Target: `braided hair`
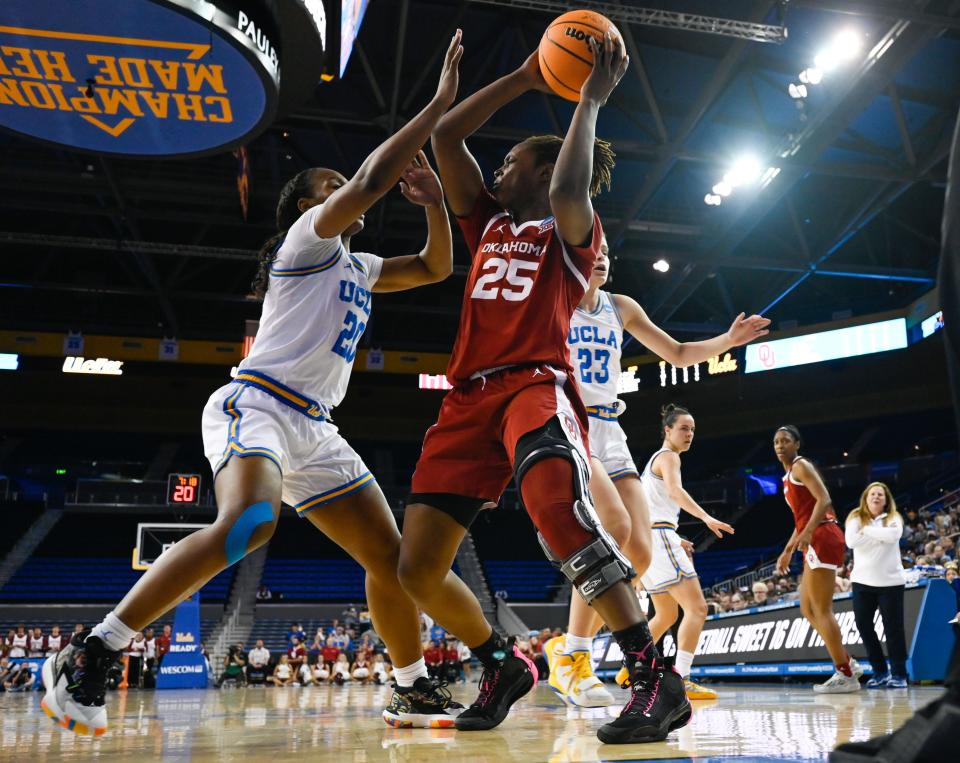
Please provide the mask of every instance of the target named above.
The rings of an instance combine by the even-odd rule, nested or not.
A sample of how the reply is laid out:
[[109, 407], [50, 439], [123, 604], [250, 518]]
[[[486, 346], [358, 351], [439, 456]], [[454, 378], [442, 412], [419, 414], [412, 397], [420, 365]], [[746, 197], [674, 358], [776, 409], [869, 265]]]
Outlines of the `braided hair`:
[[269, 286], [269, 271], [273, 263], [289, 229], [302, 214], [298, 205], [301, 198], [313, 196], [313, 177], [314, 169], [307, 169], [300, 172], [288, 181], [281, 190], [276, 212], [276, 225], [278, 232], [265, 241], [258, 254], [258, 269], [251, 286], [254, 295], [259, 301], [264, 298]]
[[[612, 171], [615, 165], [615, 153], [612, 149], [611, 142], [595, 137], [593, 151], [592, 174], [589, 189], [590, 198], [596, 197], [603, 189], [609, 190], [612, 179]], [[534, 151], [536, 165], [556, 162], [563, 144], [563, 139], [555, 135], [538, 135], [526, 139], [523, 143]]]

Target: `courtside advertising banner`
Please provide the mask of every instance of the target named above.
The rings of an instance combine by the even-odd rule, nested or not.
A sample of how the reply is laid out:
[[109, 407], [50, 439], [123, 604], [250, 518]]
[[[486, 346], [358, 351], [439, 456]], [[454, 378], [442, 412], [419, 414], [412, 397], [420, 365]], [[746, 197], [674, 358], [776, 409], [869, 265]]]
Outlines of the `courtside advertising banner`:
[[201, 650], [199, 595], [194, 595], [176, 607], [170, 650], [162, 659], [157, 678], [157, 689], [206, 688], [208, 681], [206, 662]]

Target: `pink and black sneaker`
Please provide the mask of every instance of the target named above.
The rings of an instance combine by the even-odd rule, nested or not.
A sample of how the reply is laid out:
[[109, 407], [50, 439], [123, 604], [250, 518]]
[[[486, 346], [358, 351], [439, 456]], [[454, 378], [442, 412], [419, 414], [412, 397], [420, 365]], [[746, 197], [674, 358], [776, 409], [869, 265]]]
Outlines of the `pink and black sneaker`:
[[519, 651], [515, 645], [515, 639], [510, 638], [496, 667], [485, 667], [479, 685], [479, 696], [473, 704], [456, 717], [455, 726], [457, 730], [488, 730], [497, 726], [506, 718], [512, 705], [534, 688], [538, 680], [538, 671], [534, 664]]
[[631, 696], [618, 718], [598, 729], [598, 737], [603, 743], [614, 744], [640, 743], [661, 741], [667, 737], [668, 733], [687, 724], [692, 716], [692, 709], [687, 697], [682, 677], [674, 670], [672, 659], [658, 657], [649, 662], [637, 662], [631, 671], [630, 680]]

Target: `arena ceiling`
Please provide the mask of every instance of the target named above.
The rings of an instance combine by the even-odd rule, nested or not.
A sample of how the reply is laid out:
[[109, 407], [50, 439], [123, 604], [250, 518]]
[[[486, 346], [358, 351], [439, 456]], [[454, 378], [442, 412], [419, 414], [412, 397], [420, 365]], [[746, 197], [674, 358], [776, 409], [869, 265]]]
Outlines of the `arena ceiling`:
[[[618, 21], [632, 56], [631, 69], [600, 116], [598, 134], [611, 140], [619, 156], [612, 191], [596, 201], [615, 255], [615, 288], [638, 298], [655, 320], [686, 339], [723, 329], [738, 311], [764, 311], [776, 321], [819, 322], [850, 310], [854, 315], [902, 307], [934, 286], [947, 157], [960, 99], [960, 1], [732, 0], [725, 2], [622, 2], [624, 16], [648, 5], [788, 28], [788, 38], [780, 44]], [[239, 339], [245, 318], [257, 318], [259, 307], [247, 297], [259, 244], [273, 232], [273, 211], [280, 186], [305, 166], [332, 166], [350, 175], [370, 150], [419, 109], [432, 92], [443, 50], [454, 27], [464, 28], [461, 96], [516, 67], [535, 46], [548, 21], [566, 4], [521, 0], [371, 0], [345, 79], [317, 86], [314, 99], [249, 144], [251, 188], [248, 219], [241, 214], [236, 187], [237, 160], [230, 154], [187, 160], [139, 160], [74, 153], [0, 133], [0, 238], [3, 254], [0, 282], [0, 328]], [[421, 291], [380, 297], [364, 343], [385, 348], [448, 350], [455, 333], [467, 256], [457, 234], [457, 270], [447, 282]], [[532, 93], [501, 111], [470, 143], [488, 177], [510, 147], [532, 133], [563, 132], [573, 110], [566, 101]], [[421, 213], [394, 191], [370, 215], [355, 248], [390, 255], [417, 251], [424, 234]], [[787, 91], [845, 29], [855, 34], [863, 46], [797, 100]], [[742, 156], [753, 156], [770, 182], [741, 185], [715, 206], [704, 199]], [[665, 274], [652, 268], [663, 258], [671, 267]]]

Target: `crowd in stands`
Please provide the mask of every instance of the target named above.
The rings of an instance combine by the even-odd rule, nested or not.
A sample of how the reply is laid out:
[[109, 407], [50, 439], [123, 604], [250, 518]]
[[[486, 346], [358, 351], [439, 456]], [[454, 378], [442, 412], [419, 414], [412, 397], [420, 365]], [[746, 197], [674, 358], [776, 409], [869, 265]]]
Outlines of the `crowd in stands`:
[[[22, 691], [41, 688], [37, 680], [39, 668], [47, 657], [54, 656], [67, 645], [74, 634], [82, 632], [85, 628], [84, 624], [78, 622], [71, 633], [64, 632], [59, 625], [52, 625], [46, 634], [41, 626], [31, 628], [21, 625], [9, 630], [0, 643], [0, 691]], [[118, 666], [117, 673], [110, 678], [111, 688], [115, 688], [125, 681], [126, 685], [147, 688], [155, 686], [156, 671], [164, 655], [169, 651], [171, 639], [171, 625], [165, 625], [158, 636], [151, 627], [137, 633], [123, 653], [127, 659], [124, 667]]]

